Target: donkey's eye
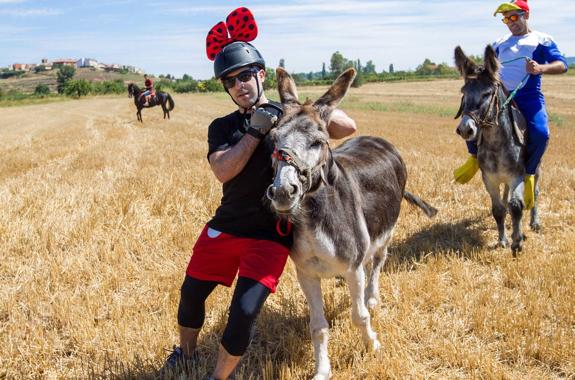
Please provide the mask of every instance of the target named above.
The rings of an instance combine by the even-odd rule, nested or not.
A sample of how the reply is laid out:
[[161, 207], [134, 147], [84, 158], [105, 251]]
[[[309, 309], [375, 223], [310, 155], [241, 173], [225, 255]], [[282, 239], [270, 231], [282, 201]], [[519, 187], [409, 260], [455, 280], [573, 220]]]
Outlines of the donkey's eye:
[[312, 148], [316, 148], [321, 147], [322, 143], [320, 140], [317, 140], [313, 142], [310, 146]]

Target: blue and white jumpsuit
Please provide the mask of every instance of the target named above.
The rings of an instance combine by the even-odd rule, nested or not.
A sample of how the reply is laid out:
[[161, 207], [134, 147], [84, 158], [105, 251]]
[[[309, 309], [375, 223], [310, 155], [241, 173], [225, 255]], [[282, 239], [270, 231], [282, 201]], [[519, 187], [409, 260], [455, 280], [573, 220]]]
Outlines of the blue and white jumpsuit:
[[[520, 83], [527, 73], [525, 60], [516, 58], [528, 57], [540, 64], [544, 64], [559, 61], [563, 62], [566, 68], [568, 67], [566, 60], [562, 54], [551, 36], [537, 31], [532, 31], [524, 35], [516, 36], [509, 34], [496, 41], [493, 45], [500, 62], [509, 62], [502, 65], [500, 72], [501, 81], [509, 92], [513, 91]], [[527, 81], [516, 93], [514, 100], [527, 122], [527, 151], [526, 174], [534, 175], [546, 149], [549, 138], [548, 118], [545, 106], [545, 100], [541, 88], [541, 75], [530, 75]], [[477, 145], [475, 141], [467, 142], [469, 154], [477, 155]]]

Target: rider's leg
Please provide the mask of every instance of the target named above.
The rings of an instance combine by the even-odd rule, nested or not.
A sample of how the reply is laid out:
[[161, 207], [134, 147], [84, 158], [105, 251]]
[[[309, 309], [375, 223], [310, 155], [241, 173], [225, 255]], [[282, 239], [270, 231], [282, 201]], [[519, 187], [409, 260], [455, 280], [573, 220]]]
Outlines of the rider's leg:
[[143, 107], [144, 106], [148, 106], [149, 104], [148, 100], [148, 96], [150, 92], [147, 90], [143, 92], [141, 96], [143, 97], [144, 101]]
[[534, 207], [535, 199], [535, 174], [548, 145], [549, 135], [548, 118], [545, 105], [541, 103], [539, 99], [530, 99], [526, 101], [521, 99], [517, 103], [527, 123], [527, 141], [526, 174], [525, 181], [524, 202], [526, 210]]
[[465, 163], [459, 167], [454, 170], [454, 177], [455, 181], [461, 184], [464, 184], [470, 181], [478, 170], [479, 168], [477, 158], [477, 143], [474, 141], [466, 141], [468, 151], [470, 155]]

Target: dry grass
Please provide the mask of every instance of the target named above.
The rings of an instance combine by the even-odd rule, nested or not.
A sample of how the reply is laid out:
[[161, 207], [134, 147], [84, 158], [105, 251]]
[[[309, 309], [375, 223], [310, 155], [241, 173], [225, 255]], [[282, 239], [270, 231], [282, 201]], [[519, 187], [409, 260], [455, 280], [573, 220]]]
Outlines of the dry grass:
[[[153, 378], [171, 345], [177, 342], [176, 316], [179, 288], [194, 240], [219, 203], [220, 189], [205, 160], [207, 126], [213, 117], [232, 111], [231, 102], [219, 95], [178, 95], [172, 121], [163, 121], [160, 109], [144, 110], [144, 125], [137, 124], [132, 103], [126, 98], [97, 98], [0, 110], [0, 335], [0, 378]], [[359, 123], [359, 134], [383, 135], [400, 149], [409, 169], [408, 188], [441, 210], [432, 222], [405, 203], [388, 263], [381, 280], [382, 305], [374, 316], [374, 326], [385, 348], [377, 354], [363, 352], [359, 335], [350, 322], [350, 303], [346, 286], [335, 280], [324, 282], [326, 313], [332, 326], [330, 350], [335, 379], [427, 378], [575, 378], [575, 210], [574, 129], [575, 76], [545, 77], [550, 114], [552, 139], [545, 160], [541, 204], [543, 231], [537, 234], [527, 230], [528, 239], [523, 254], [513, 261], [509, 249], [495, 249], [496, 233], [486, 193], [477, 177], [467, 186], [453, 185], [450, 171], [466, 158], [464, 143], [455, 135], [453, 115], [459, 103], [459, 81], [375, 84], [352, 90], [342, 107]], [[313, 372], [312, 349], [307, 326], [307, 307], [295, 278], [293, 265], [289, 263], [277, 293], [268, 300], [258, 321], [257, 335], [239, 370], [239, 379], [305, 379]], [[209, 299], [205, 329], [200, 338], [201, 361], [190, 373], [192, 379], [203, 378], [213, 367], [218, 342], [224, 325], [231, 291], [221, 286]], [[320, 88], [300, 89], [315, 99]]]

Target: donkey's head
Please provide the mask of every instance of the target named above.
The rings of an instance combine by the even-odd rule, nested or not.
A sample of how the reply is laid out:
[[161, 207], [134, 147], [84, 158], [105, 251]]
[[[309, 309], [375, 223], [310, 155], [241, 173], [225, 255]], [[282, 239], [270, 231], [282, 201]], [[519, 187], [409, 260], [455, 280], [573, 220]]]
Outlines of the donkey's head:
[[274, 164], [275, 177], [273, 184], [267, 189], [267, 195], [275, 212], [286, 215], [296, 215], [301, 200], [307, 192], [313, 191], [326, 182], [331, 163], [331, 154], [328, 143], [329, 135], [326, 128], [332, 112], [344, 97], [355, 76], [355, 70], [351, 68], [342, 73], [326, 93], [314, 102], [307, 100], [303, 104], [298, 101], [297, 91], [294, 81], [285, 70], [279, 67], [276, 71], [280, 97], [284, 110], [284, 114], [277, 128], [272, 131], [272, 137], [275, 143]]
[[455, 61], [457, 68], [464, 79], [465, 83], [461, 90], [463, 94], [459, 111], [455, 117], [463, 116], [456, 130], [461, 137], [468, 141], [475, 140], [482, 125], [487, 124], [492, 124], [496, 115], [493, 111], [497, 92], [500, 85], [499, 76], [499, 63], [497, 59], [496, 54], [492, 47], [488, 45], [485, 50], [484, 55], [484, 65], [480, 66], [476, 64], [466, 56], [462, 49], [458, 45], [455, 49]]

